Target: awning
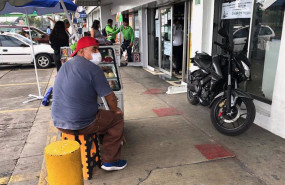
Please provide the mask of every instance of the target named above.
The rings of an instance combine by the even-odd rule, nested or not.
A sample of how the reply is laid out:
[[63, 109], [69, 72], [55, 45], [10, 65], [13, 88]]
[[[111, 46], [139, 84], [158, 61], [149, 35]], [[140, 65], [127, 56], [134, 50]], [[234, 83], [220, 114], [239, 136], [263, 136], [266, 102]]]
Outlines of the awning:
[[[76, 0], [75, 3], [77, 6], [98, 6], [102, 5], [102, 0]], [[104, 3], [104, 0], [103, 1]]]
[[115, 15], [117, 12], [121, 12], [145, 5], [152, 2], [164, 2], [162, 3], [169, 2], [174, 2], [171, 0], [156, 0], [158, 1], [152, 0], [76, 0], [75, 3], [78, 6], [96, 6], [111, 5], [111, 14]]

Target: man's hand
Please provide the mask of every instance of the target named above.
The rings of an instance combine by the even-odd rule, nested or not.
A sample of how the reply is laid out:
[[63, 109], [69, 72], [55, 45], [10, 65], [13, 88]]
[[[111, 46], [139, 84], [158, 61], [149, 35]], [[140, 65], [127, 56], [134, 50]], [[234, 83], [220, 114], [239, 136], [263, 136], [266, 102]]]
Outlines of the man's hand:
[[133, 43], [130, 43], [129, 47], [132, 47], [133, 45]]
[[121, 109], [117, 107], [117, 109], [112, 111], [116, 112], [114, 113], [116, 114], [123, 115], [123, 113]]
[[50, 17], [47, 17], [47, 19], [48, 19], [54, 23], [56, 23], [56, 21]]

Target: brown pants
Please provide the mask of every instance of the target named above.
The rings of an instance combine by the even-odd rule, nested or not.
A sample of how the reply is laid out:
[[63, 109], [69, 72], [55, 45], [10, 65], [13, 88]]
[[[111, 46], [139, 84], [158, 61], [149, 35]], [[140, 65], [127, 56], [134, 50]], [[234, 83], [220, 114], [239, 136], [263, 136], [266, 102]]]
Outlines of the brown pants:
[[[103, 145], [104, 155], [102, 159], [103, 163], [109, 163], [117, 161], [120, 157], [121, 153], [121, 143], [123, 136], [124, 125], [123, 116], [121, 115], [115, 114], [114, 112], [105, 110], [98, 110], [95, 120], [90, 125], [83, 129], [79, 130], [79, 134], [82, 135], [86, 135], [95, 133], [98, 134], [104, 134]], [[61, 131], [68, 134], [74, 134], [74, 130], [69, 130], [57, 128]]]

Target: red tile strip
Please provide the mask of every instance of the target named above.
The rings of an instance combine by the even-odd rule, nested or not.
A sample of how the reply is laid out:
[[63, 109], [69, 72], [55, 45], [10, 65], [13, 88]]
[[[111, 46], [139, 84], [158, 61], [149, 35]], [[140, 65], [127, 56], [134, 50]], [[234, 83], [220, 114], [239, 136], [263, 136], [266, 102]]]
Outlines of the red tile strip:
[[142, 93], [147, 94], [162, 94], [164, 91], [161, 89], [149, 89], [144, 92]]
[[195, 145], [196, 148], [209, 160], [217, 159], [219, 158], [232, 157], [236, 156], [233, 153], [227, 150], [222, 146], [217, 144], [206, 144], [202, 145]]
[[157, 116], [162, 117], [167, 116], [178, 115], [182, 115], [182, 112], [175, 109], [171, 107], [167, 108], [153, 109], [152, 109], [155, 114], [156, 112]]

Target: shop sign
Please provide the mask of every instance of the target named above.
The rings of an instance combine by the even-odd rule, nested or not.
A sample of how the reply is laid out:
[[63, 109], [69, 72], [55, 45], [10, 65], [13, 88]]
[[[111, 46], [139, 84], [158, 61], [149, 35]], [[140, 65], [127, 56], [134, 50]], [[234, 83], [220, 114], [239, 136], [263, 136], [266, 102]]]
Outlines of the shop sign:
[[87, 13], [86, 15], [85, 11], [78, 13], [80, 14], [80, 18], [86, 18], [87, 17]]
[[237, 0], [230, 3], [223, 3], [222, 6], [222, 14], [221, 19], [230, 19], [247, 18], [251, 18], [252, 14], [252, 0]]

